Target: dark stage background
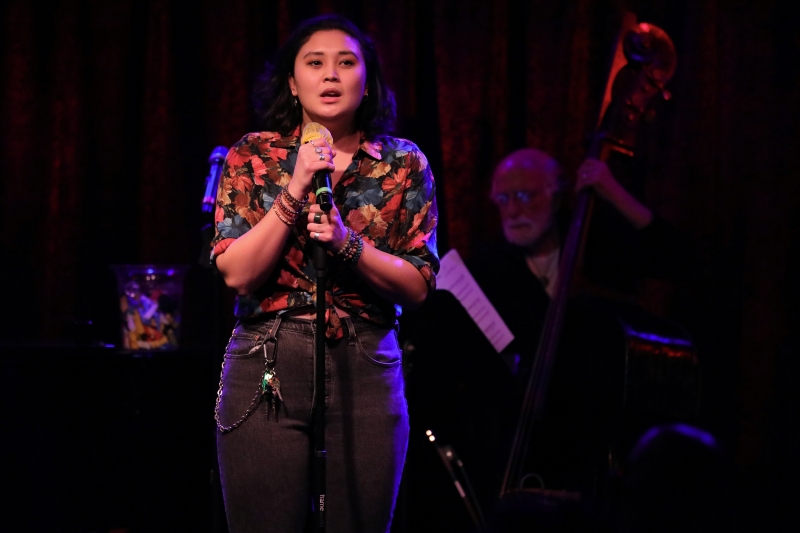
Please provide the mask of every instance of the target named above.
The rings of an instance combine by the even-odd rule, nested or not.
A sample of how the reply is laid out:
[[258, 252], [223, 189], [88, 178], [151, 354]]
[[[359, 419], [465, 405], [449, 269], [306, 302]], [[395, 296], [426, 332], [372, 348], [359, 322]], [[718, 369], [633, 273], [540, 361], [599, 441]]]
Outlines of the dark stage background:
[[[744, 523], [757, 530], [778, 530], [788, 522], [798, 491], [798, 295], [800, 107], [800, 4], [792, 1], [724, 2], [720, 0], [606, 1], [328, 1], [244, 0], [231, 2], [148, 0], [35, 2], [7, 0], [0, 9], [0, 145], [3, 250], [2, 273], [4, 385], [4, 450], [28, 450], [23, 461], [7, 452], [2, 459], [16, 466], [2, 484], [17, 495], [3, 516], [43, 524], [22, 486], [35, 493], [30, 471], [54, 487], [39, 454], [24, 444], [83, 432], [87, 426], [120, 430], [115, 409], [74, 412], [76, 389], [128, 374], [118, 368], [65, 362], [57, 352], [77, 339], [117, 342], [116, 286], [109, 265], [131, 263], [196, 264], [201, 252], [201, 202], [209, 152], [216, 145], [229, 146], [254, 127], [249, 97], [252, 84], [266, 59], [300, 19], [332, 10], [351, 17], [374, 37], [399, 104], [399, 134], [416, 141], [429, 158], [438, 186], [441, 254], [453, 247], [466, 256], [478, 242], [498, 238], [499, 224], [486, 192], [491, 168], [505, 153], [523, 146], [539, 147], [555, 155], [570, 173], [580, 164], [603, 90], [608, 57], [623, 7], [666, 30], [676, 44], [679, 67], [669, 87], [675, 98], [660, 107], [639, 151], [646, 171], [646, 203], [694, 238], [700, 255], [690, 276], [678, 282], [645, 284], [638, 299], [646, 309], [677, 319], [692, 332], [701, 355], [704, 383], [700, 424], [718, 436], [736, 463]], [[217, 354], [230, 311], [213, 277], [201, 269], [188, 277], [187, 346]], [[217, 363], [185, 376], [208, 393], [198, 401], [169, 403], [176, 418], [186, 409], [200, 409], [209, 425], [197, 434], [214, 433], [211, 419]], [[113, 407], [122, 388], [106, 384], [87, 398]], [[102, 483], [124, 482], [131, 469], [115, 467], [112, 453]], [[75, 510], [97, 531], [114, 526]], [[202, 517], [210, 514], [208, 502], [195, 504]], [[53, 493], [42, 502], [58, 501], [64, 496]], [[61, 469], [72, 455], [57, 456]], [[125, 439], [106, 437], [108, 447]]]

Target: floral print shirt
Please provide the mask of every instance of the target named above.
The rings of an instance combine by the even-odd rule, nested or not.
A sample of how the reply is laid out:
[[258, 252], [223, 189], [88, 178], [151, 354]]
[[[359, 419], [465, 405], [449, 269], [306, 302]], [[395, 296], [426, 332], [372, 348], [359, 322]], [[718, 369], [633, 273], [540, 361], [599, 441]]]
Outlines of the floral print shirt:
[[[439, 265], [436, 243], [437, 211], [434, 180], [424, 154], [410, 141], [392, 137], [382, 137], [374, 143], [363, 139], [350, 164], [334, 187], [334, 201], [344, 223], [377, 249], [404, 259], [416, 267], [428, 285], [429, 292], [434, 289]], [[224, 165], [216, 200], [215, 222], [216, 230], [211, 253], [212, 261], [265, 216], [283, 187], [288, 184], [294, 171], [299, 145], [299, 127], [291, 136], [271, 132], [249, 133], [230, 149]], [[242, 318], [300, 308], [315, 304], [317, 294], [316, 277], [312, 262], [311, 240], [306, 229], [307, 217], [304, 212], [298, 219], [284, 249], [284, 255], [266, 282], [252, 294], [237, 297], [235, 315]], [[341, 337], [341, 327], [333, 305], [375, 323], [392, 327], [401, 312], [401, 307], [385, 300], [376, 293], [337, 255], [329, 253], [329, 285], [326, 292], [329, 337]], [[311, 192], [310, 203], [315, 201]]]

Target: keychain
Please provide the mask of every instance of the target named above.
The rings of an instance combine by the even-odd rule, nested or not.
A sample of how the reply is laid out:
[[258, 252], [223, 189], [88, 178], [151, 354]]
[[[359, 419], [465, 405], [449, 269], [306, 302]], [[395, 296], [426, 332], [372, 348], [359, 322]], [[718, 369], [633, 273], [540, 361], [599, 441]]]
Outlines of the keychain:
[[266, 368], [262, 378], [261, 386], [263, 395], [267, 404], [267, 415], [269, 416], [270, 407], [277, 420], [278, 411], [283, 400], [280, 388], [280, 381], [277, 376], [274, 368], [275, 364], [275, 357], [269, 359], [267, 352], [266, 343], [263, 344], [266, 363]]

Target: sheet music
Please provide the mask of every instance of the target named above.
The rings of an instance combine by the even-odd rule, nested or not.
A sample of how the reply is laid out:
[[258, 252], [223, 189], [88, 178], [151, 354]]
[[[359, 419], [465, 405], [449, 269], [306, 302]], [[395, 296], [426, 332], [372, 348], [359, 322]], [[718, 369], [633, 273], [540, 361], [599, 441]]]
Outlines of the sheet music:
[[452, 249], [440, 260], [440, 270], [437, 276], [437, 288], [451, 292], [467, 311], [470, 316], [475, 322], [499, 354], [515, 338], [462, 261], [456, 249]]

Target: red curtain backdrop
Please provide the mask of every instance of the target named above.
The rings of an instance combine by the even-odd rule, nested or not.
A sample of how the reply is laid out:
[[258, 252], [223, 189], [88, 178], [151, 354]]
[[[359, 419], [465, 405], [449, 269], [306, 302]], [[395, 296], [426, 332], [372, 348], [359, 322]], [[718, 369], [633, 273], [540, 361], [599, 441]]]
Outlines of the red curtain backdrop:
[[[762, 0], [758, 2], [582, 0], [555, 2], [389, 0], [309, 1], [62, 0], [50, 3], [7, 0], [0, 9], [0, 159], [3, 163], [2, 201], [4, 342], [64, 341], [76, 320], [115, 324], [114, 281], [108, 265], [126, 263], [196, 263], [201, 251], [201, 202], [209, 152], [217, 145], [229, 146], [253, 128], [249, 91], [263, 64], [299, 20], [333, 10], [350, 17], [374, 37], [399, 104], [399, 134], [417, 142], [429, 157], [439, 187], [441, 253], [452, 247], [467, 255], [478, 242], [499, 238], [499, 225], [487, 195], [491, 169], [505, 153], [523, 146], [537, 146], [555, 155], [570, 174], [580, 164], [602, 94], [610, 50], [624, 8], [668, 31], [678, 50], [678, 71], [669, 86], [674, 98], [661, 106], [640, 150], [646, 170], [645, 195], [648, 204], [694, 238], [700, 255], [691, 278], [676, 284], [647, 286], [639, 298], [644, 306], [678, 318], [691, 330], [701, 351], [706, 385], [703, 410], [706, 423], [731, 446], [746, 481], [787, 482], [777, 465], [779, 452], [797, 444], [792, 431], [775, 420], [795, 419], [798, 342], [798, 233], [800, 118], [799, 5], [788, 0]], [[776, 495], [771, 505], [789, 504]]]

